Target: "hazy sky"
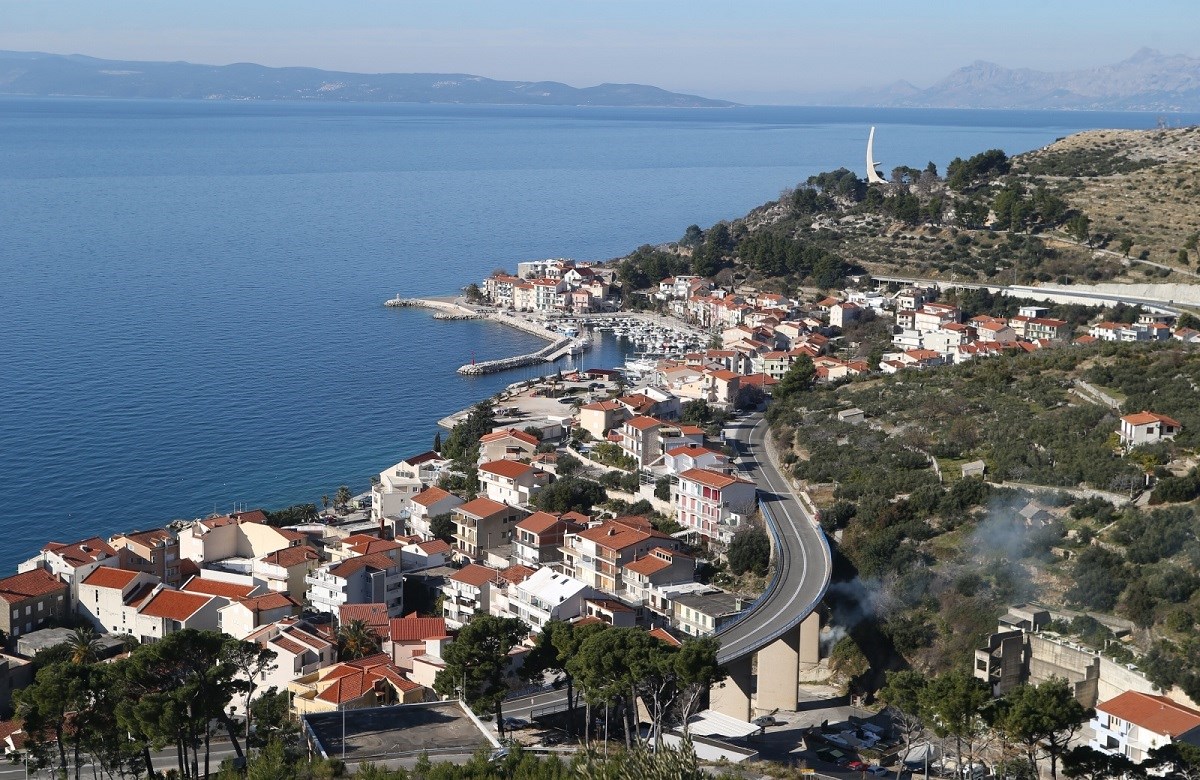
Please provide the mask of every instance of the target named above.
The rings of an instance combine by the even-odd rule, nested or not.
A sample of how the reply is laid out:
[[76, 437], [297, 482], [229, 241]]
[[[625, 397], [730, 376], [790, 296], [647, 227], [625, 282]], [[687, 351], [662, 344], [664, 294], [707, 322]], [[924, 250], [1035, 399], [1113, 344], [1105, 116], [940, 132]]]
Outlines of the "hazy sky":
[[0, 49], [90, 54], [101, 58], [175, 60], [220, 64], [249, 61], [273, 66], [296, 65], [365, 72], [463, 72], [501, 79], [562, 81], [579, 87], [605, 82], [635, 82], [736, 100], [776, 93], [777, 97], [884, 84], [903, 78], [925, 87], [956, 68], [981, 58], [1012, 67], [1065, 70], [1117, 62], [1145, 45], [1166, 53], [1200, 56], [1196, 0], [1010, 0], [831, 2], [796, 0], [440, 0], [372, 0], [333, 2], [301, 0], [0, 0]]

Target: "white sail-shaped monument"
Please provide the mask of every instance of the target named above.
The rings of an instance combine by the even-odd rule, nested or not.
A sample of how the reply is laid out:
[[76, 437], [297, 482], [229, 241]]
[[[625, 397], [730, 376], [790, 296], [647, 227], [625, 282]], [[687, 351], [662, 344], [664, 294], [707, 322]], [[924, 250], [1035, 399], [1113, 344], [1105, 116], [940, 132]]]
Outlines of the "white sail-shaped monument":
[[867, 147], [866, 155], [867, 177], [868, 184], [887, 184], [886, 180], [879, 174], [876, 167], [878, 164], [873, 158], [873, 142], [875, 127], [871, 126]]

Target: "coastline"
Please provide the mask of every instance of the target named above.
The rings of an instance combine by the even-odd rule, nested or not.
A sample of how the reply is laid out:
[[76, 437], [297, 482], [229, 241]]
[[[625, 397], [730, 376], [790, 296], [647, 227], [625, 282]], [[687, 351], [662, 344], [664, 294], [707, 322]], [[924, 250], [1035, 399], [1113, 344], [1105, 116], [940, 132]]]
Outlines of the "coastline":
[[587, 339], [573, 338], [552, 330], [532, 319], [513, 313], [494, 310], [481, 311], [459, 302], [459, 298], [403, 298], [398, 295], [383, 304], [388, 307], [399, 308], [423, 308], [435, 310], [434, 319], [445, 320], [481, 319], [504, 325], [541, 338], [549, 342], [548, 346], [525, 354], [475, 363], [464, 364], [457, 369], [457, 373], [468, 376], [474, 376], [527, 366], [552, 362], [575, 352], [583, 352], [591, 346]]

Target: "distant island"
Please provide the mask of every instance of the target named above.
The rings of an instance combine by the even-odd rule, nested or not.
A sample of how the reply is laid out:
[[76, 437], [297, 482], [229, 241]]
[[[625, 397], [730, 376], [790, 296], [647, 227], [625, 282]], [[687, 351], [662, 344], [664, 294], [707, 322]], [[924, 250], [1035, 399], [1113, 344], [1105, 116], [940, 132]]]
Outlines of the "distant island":
[[991, 62], [978, 61], [956, 70], [925, 90], [902, 80], [880, 88], [843, 94], [825, 95], [816, 101], [833, 105], [939, 108], [1100, 110], [1200, 112], [1200, 58], [1166, 54], [1144, 47], [1124, 61], [1099, 67], [1074, 71], [1046, 72], [1023, 68], [1007, 68]]
[[466, 74], [406, 73], [363, 74], [298, 67], [275, 68], [249, 63], [216, 66], [180, 62], [114, 61], [79, 55], [0, 51], [0, 95], [101, 97], [108, 98], [239, 100], [289, 100], [471, 104], [554, 105], [625, 107], [729, 107], [735, 103], [666, 91], [657, 87], [637, 84], [608, 84], [579, 88], [556, 82], [502, 81]]

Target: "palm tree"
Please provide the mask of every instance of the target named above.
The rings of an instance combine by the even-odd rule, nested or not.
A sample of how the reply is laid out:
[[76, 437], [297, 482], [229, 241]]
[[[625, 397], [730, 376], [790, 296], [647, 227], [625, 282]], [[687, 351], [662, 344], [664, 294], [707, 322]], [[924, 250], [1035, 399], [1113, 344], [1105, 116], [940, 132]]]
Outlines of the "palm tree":
[[89, 627], [80, 627], [75, 629], [66, 644], [69, 650], [72, 663], [81, 665], [93, 663], [98, 659], [101, 648], [100, 640], [94, 630]]
[[342, 485], [337, 490], [335, 496], [335, 506], [340, 506], [343, 510], [347, 508], [352, 498], [352, 494], [348, 486]]
[[379, 640], [375, 633], [365, 621], [360, 619], [355, 619], [343, 624], [337, 631], [339, 658], [343, 660], [352, 660], [362, 658], [377, 653], [380, 647]]

